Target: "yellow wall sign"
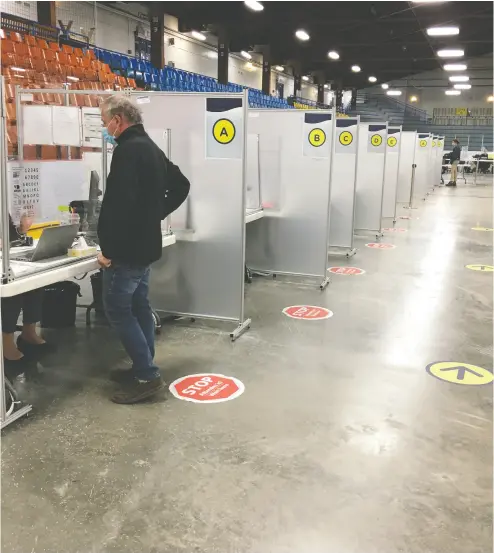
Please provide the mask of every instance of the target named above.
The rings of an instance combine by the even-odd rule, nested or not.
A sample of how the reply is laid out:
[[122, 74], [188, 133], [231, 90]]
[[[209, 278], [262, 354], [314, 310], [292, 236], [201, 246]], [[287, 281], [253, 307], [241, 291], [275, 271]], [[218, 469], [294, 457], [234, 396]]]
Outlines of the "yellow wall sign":
[[471, 265], [466, 265], [466, 268], [471, 270], [478, 271], [489, 272], [493, 272], [494, 270], [494, 266], [477, 264], [469, 264]]
[[426, 370], [431, 376], [450, 383], [474, 386], [490, 384], [494, 379], [494, 375], [489, 371], [481, 367], [464, 363], [452, 361], [446, 361], [429, 364], [426, 368]]
[[419, 144], [422, 148], [427, 146], [427, 140], [423, 140], [425, 139], [421, 140], [420, 140]]
[[326, 134], [322, 129], [316, 128], [310, 131], [308, 135], [308, 139], [310, 144], [314, 147], [319, 147], [323, 145], [326, 141]]
[[397, 142], [397, 141], [396, 137], [392, 136], [391, 136], [387, 139], [387, 143], [389, 147], [393, 147], [396, 146]]
[[376, 147], [380, 146], [382, 142], [382, 136], [378, 134], [374, 134], [371, 138], [371, 144]]
[[479, 227], [472, 227], [472, 230], [479, 231], [491, 232], [494, 231], [494, 229], [492, 228], [487, 227], [483, 227], [477, 226]]
[[432, 146], [433, 148], [436, 147], [436, 142], [434, 141], [432, 141]]
[[440, 140], [438, 143], [437, 141], [437, 146], [440, 147], [442, 146], [442, 142]]
[[468, 111], [467, 108], [456, 108], [456, 115], [462, 116], [466, 116], [468, 115]]
[[348, 131], [345, 131], [340, 134], [339, 138], [339, 142], [344, 146], [346, 146], [350, 145], [353, 141], [353, 137], [352, 133]]
[[236, 132], [235, 125], [228, 119], [220, 119], [214, 123], [213, 128], [213, 135], [216, 141], [221, 144], [229, 144], [235, 137]]

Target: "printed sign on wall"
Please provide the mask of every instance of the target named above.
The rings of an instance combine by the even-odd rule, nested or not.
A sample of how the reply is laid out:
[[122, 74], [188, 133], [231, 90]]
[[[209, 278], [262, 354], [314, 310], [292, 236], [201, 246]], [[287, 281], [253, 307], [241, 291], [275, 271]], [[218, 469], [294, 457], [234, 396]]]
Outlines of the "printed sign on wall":
[[11, 214], [14, 222], [18, 223], [22, 215], [27, 215], [38, 218], [41, 216], [41, 199], [39, 165], [37, 162], [27, 162], [20, 166], [13, 166], [9, 167], [8, 176], [10, 181], [9, 186], [12, 193], [12, 207]]
[[418, 134], [417, 137], [418, 144], [419, 148], [427, 148], [427, 145], [428, 147], [430, 137], [429, 134]]
[[400, 147], [401, 131], [401, 127], [388, 127], [387, 140], [387, 146], [388, 148], [387, 153], [399, 153]]
[[326, 158], [330, 157], [331, 131], [332, 114], [305, 113], [304, 117], [303, 134], [304, 132], [303, 143], [303, 155], [309, 157]]
[[221, 158], [240, 159], [242, 156], [243, 115], [242, 102], [242, 98], [206, 98], [206, 158]]
[[367, 149], [368, 153], [384, 153], [386, 148], [387, 130], [386, 125], [382, 124], [373, 125], [371, 124], [368, 128], [368, 145]]
[[357, 150], [358, 119], [336, 119], [336, 132], [335, 153], [355, 154]]

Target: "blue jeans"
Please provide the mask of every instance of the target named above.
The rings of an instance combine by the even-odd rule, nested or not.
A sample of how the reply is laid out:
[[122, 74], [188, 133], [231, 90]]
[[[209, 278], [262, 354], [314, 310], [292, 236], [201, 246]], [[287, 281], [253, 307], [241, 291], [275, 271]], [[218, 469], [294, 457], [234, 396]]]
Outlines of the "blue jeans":
[[111, 325], [116, 331], [125, 349], [133, 363], [132, 369], [138, 379], [148, 381], [159, 377], [159, 371], [153, 361], [155, 352], [154, 343], [155, 324], [148, 298], [150, 267], [146, 266], [139, 267], [116, 263], [109, 268], [103, 270], [103, 302], [106, 315]]

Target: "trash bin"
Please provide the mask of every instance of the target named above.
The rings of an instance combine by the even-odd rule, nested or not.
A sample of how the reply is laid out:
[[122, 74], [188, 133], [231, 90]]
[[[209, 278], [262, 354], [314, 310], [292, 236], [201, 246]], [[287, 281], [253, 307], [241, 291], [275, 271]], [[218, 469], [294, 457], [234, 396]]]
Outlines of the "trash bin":
[[104, 315], [104, 310], [102, 296], [102, 273], [101, 269], [98, 273], [93, 273], [90, 277], [93, 295], [93, 307], [95, 311], [98, 315]]
[[80, 286], [72, 281], [62, 281], [45, 287], [43, 298], [41, 322], [41, 326], [45, 328], [63, 328], [75, 326], [77, 297], [80, 296]]

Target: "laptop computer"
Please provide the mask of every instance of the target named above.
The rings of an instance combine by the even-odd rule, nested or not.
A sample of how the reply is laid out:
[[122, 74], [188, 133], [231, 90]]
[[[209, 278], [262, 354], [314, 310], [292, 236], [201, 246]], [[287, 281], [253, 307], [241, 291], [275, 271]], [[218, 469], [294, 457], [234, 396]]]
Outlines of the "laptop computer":
[[72, 225], [64, 225], [55, 227], [51, 227], [44, 229], [38, 242], [34, 250], [17, 254], [12, 253], [11, 258], [20, 261], [27, 261], [34, 262], [56, 257], [67, 256], [67, 251], [71, 246], [78, 232], [79, 226], [77, 223]]

